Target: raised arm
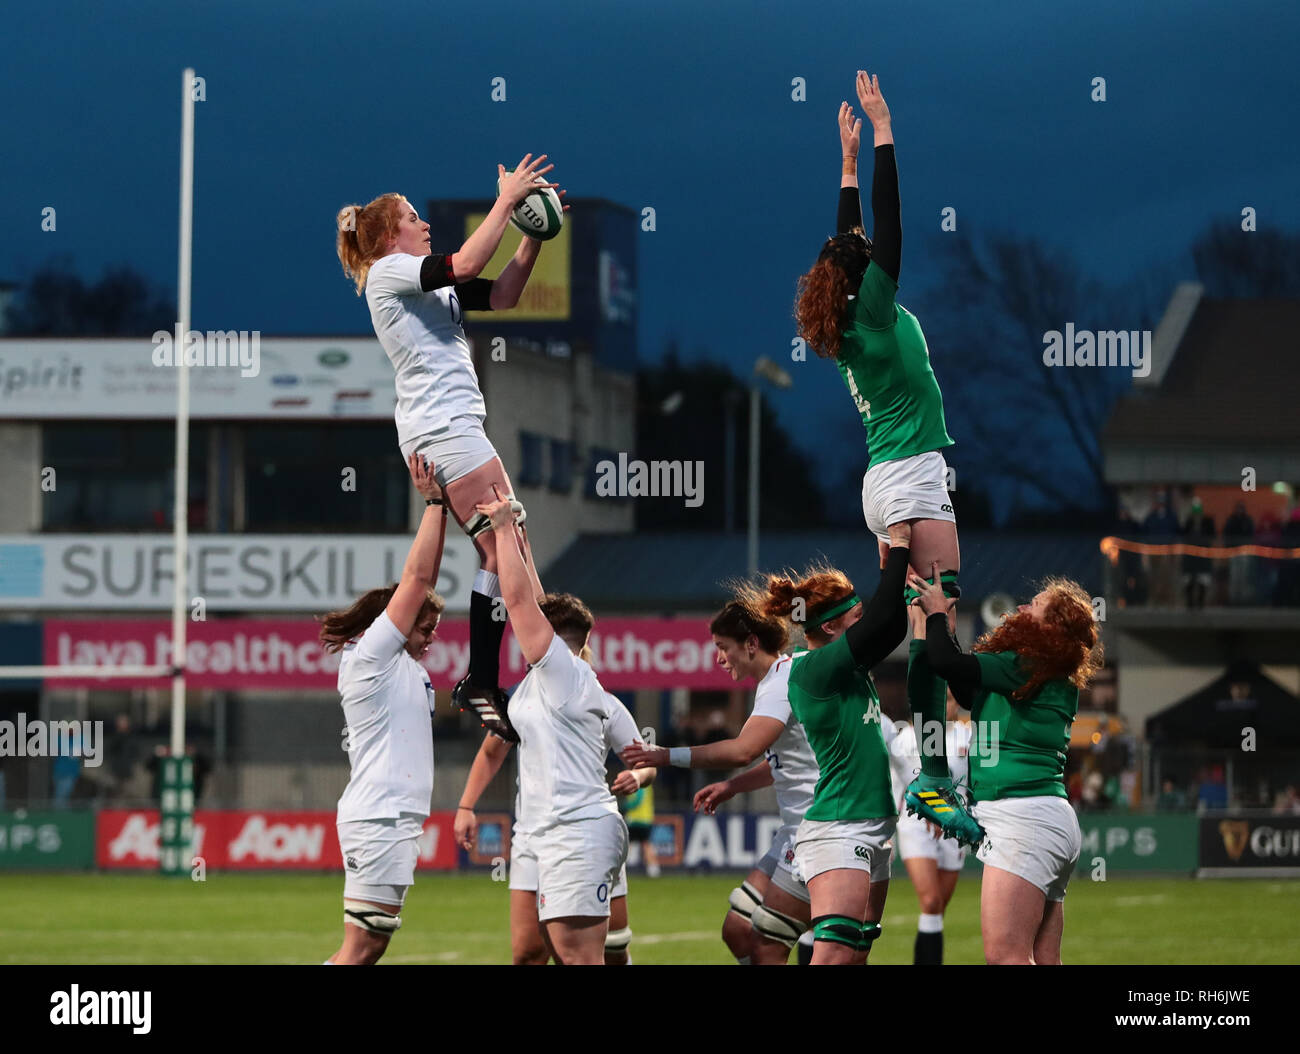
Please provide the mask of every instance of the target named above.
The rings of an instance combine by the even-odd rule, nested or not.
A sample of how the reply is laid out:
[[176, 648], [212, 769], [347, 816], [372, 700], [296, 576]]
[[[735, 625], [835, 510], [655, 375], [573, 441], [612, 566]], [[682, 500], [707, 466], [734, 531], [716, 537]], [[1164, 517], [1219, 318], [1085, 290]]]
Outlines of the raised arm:
[[858, 156], [860, 145], [861, 119], [857, 118], [848, 102], [842, 102], [839, 113], [839, 126], [842, 156], [842, 170], [836, 228], [837, 233], [843, 234], [862, 227], [862, 219], [858, 175]]
[[910, 552], [910, 526], [907, 522], [889, 526], [890, 547], [880, 582], [870, 601], [866, 603], [862, 618], [845, 630], [845, 637], [857, 667], [868, 669], [876, 665], [891, 653], [906, 636], [908, 625], [904, 595]]
[[[492, 208], [481, 224], [454, 255], [451, 262], [456, 283], [477, 277], [497, 250], [512, 212], [537, 186], [536, 177], [550, 171], [554, 165], [540, 167], [547, 155], [541, 155], [533, 161], [528, 153], [510, 174], [506, 174], [504, 166], [498, 164], [498, 173], [501, 184], [500, 192]], [[545, 184], [555, 188], [559, 184]]]
[[872, 235], [872, 260], [887, 273], [894, 282], [898, 281], [901, 263], [901, 206], [890, 112], [878, 86], [878, 78], [859, 70], [856, 85], [859, 102], [872, 125], [874, 133], [874, 159], [872, 193], [873, 230]]
[[447, 511], [441, 491], [434, 477], [434, 467], [414, 452], [408, 459], [408, 467], [413, 483], [427, 503], [417, 534], [408, 555], [398, 586], [387, 606], [386, 613], [399, 632], [409, 637], [429, 589], [435, 586], [439, 572], [445, 536]]
[[542, 612], [522, 550], [510, 502], [501, 498], [499, 490], [494, 483], [498, 501], [476, 506], [476, 510], [490, 518], [494, 531], [499, 580], [506, 609], [523, 657], [530, 665], [538, 662], [547, 652], [554, 637], [554, 630]]
[[[933, 582], [926, 581], [914, 572], [909, 575], [908, 583], [919, 592], [914, 604], [925, 617], [915, 637], [925, 641], [926, 657], [935, 674], [947, 682], [959, 704], [969, 710], [972, 694], [983, 685], [982, 667], [974, 655], [964, 654], [949, 627], [948, 614], [957, 600], [946, 597], [942, 587], [938, 565], [933, 566]], [[919, 620], [913, 620], [914, 628]]]

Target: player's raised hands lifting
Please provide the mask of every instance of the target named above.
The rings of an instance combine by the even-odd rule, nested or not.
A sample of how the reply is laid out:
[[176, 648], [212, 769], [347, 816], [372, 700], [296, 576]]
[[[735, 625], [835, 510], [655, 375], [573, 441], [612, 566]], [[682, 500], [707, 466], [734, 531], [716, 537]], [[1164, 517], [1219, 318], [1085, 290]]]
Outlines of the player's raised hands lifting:
[[846, 102], [841, 102], [838, 119], [842, 153], [843, 157], [857, 157], [860, 149], [861, 118], [856, 116], [851, 106]]
[[875, 129], [890, 122], [890, 112], [879, 87], [878, 77], [860, 69], [857, 73], [856, 85], [858, 100], [864, 112]]
[[534, 161], [530, 152], [524, 156], [514, 170], [508, 174], [503, 165], [498, 164], [498, 176], [501, 181], [499, 195], [507, 199], [513, 208], [518, 205], [532, 192], [542, 186], [548, 186], [557, 190], [557, 194], [564, 194], [558, 190], [559, 183], [538, 183], [537, 177], [542, 176], [554, 168], [553, 164], [540, 167], [548, 155], [539, 155]]
[[435, 466], [418, 453], [412, 453], [407, 460], [409, 472], [413, 483], [418, 492], [428, 501], [442, 498], [442, 491], [435, 477]]

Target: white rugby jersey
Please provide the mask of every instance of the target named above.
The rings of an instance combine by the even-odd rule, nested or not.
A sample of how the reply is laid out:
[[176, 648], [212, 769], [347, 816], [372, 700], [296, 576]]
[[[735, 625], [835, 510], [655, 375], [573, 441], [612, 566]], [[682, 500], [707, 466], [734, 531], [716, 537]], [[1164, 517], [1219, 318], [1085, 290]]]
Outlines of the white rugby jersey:
[[792, 663], [789, 656], [780, 656], [757, 686], [752, 715], [775, 719], [786, 726], [764, 755], [771, 769], [782, 825], [799, 825], [812, 802], [819, 775], [819, 768], [802, 725], [793, 714], [788, 699], [788, 682]]
[[346, 644], [341, 656], [337, 682], [347, 726], [351, 778], [338, 803], [337, 821], [396, 818], [405, 813], [428, 817], [434, 776], [431, 712], [435, 697], [425, 668], [405, 651], [406, 638], [384, 611], [356, 642]]
[[[613, 693], [603, 692], [608, 718], [604, 726], [604, 739], [606, 756], [610, 751], [616, 754], [639, 739], [639, 732], [634, 719], [623, 703]], [[514, 806], [516, 818], [513, 837], [517, 839], [526, 838], [527, 834], [519, 825], [518, 818], [521, 813], [521, 799], [518, 765], [516, 771], [516, 794]]]
[[606, 782], [607, 727], [610, 723], [610, 706], [591, 666], [571, 652], [559, 635], [554, 635], [546, 653], [529, 671], [511, 699], [508, 711], [511, 722], [519, 735], [518, 754], [519, 792], [517, 806], [517, 827], [531, 836], [561, 823], [618, 813], [616, 801]]
[[[883, 720], [881, 726], [890, 755], [892, 793], [902, 816], [904, 808], [903, 800], [907, 787], [920, 771], [920, 759], [914, 723], [901, 721], [897, 730], [893, 721]], [[947, 722], [945, 734], [947, 762], [954, 785], [965, 781], [969, 768], [968, 758], [971, 738], [971, 726], [969, 721]]]
[[365, 290], [374, 330], [396, 371], [397, 404], [395, 417], [399, 441], [404, 451], [409, 440], [446, 428], [455, 417], [469, 416], [484, 420], [487, 413], [473, 364], [470, 346], [463, 330], [462, 311], [453, 285], [423, 292], [419, 277], [424, 258], [396, 252], [374, 262], [368, 273]]

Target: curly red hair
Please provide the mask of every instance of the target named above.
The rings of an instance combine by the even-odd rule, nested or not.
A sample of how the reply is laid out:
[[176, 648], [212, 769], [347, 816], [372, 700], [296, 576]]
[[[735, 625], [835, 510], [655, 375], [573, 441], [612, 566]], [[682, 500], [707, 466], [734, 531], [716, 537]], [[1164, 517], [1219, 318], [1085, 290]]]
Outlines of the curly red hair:
[[870, 258], [870, 248], [860, 227], [851, 232], [834, 236], [825, 243], [817, 261], [811, 269], [799, 278], [794, 312], [797, 323], [797, 332], [820, 357], [837, 358], [840, 352], [843, 330], [847, 321], [849, 297], [857, 293]]
[[[829, 637], [817, 620], [821, 614], [848, 598], [854, 591], [851, 581], [841, 570], [816, 562], [801, 575], [791, 571], [781, 575], [768, 575], [765, 580], [747, 590], [737, 589], [737, 599], [749, 605], [766, 618], [801, 623], [806, 638]], [[794, 619], [797, 600], [802, 600], [802, 618]]]
[[1024, 700], [1035, 694], [1047, 681], [1060, 679], [1067, 680], [1078, 689], [1085, 688], [1103, 664], [1103, 648], [1093, 610], [1092, 599], [1078, 583], [1065, 578], [1050, 578], [1043, 583], [1041, 591], [1049, 594], [1044, 617], [1041, 622], [1028, 613], [1017, 613], [1007, 616], [998, 626], [987, 632], [972, 646], [972, 652], [993, 653], [1015, 651], [1024, 670], [1029, 673], [1029, 681], [1013, 693], [1013, 698]]

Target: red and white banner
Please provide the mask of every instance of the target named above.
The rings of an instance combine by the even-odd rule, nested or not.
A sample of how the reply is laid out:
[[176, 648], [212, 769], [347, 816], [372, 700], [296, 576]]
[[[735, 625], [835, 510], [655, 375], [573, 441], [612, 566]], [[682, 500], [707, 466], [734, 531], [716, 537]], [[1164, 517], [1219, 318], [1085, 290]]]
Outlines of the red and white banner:
[[[327, 654], [317, 640], [318, 626], [313, 620], [212, 619], [187, 625], [186, 674], [189, 687], [229, 690], [332, 690], [336, 685], [338, 656]], [[705, 619], [612, 618], [599, 620], [590, 641], [594, 654], [593, 665], [607, 690], [666, 689], [726, 689], [734, 683], [716, 664], [716, 653]], [[171, 663], [171, 626], [167, 620], [51, 619], [44, 622], [44, 663], [48, 665], [167, 665]], [[469, 628], [467, 619], [444, 619], [423, 661], [436, 689], [450, 689], [468, 670]], [[46, 678], [62, 687], [167, 687], [168, 678], [116, 679], [112, 682], [90, 678]], [[507, 626], [502, 673], [502, 685], [516, 684], [526, 674], [526, 664]]]
[[[288, 811], [284, 812], [196, 810], [192, 855], [203, 859], [205, 868], [221, 870], [299, 869], [308, 870], [341, 870], [343, 866], [333, 812]], [[158, 810], [102, 810], [96, 818], [96, 864], [102, 869], [159, 869], [160, 818]], [[433, 813], [425, 823], [419, 842], [418, 870], [453, 870], [459, 865], [453, 830], [454, 813]]]

